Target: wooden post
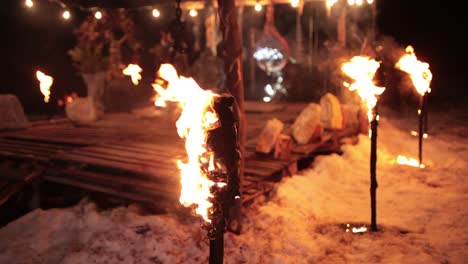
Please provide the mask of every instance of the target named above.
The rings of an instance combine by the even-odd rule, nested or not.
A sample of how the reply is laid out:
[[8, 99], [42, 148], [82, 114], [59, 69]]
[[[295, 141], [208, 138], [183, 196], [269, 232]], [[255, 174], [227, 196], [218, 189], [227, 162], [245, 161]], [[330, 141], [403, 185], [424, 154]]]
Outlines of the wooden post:
[[209, 248], [210, 249], [209, 254], [209, 264], [221, 264], [223, 263], [224, 253], [224, 230], [225, 226], [224, 219], [221, 219], [217, 224], [214, 231], [215, 232], [214, 237], [213, 239], [210, 239]]
[[[222, 54], [224, 58], [226, 81], [227, 90], [233, 95], [236, 101], [236, 105], [239, 123], [240, 164], [240, 171], [239, 175], [240, 179], [240, 187], [242, 182], [244, 167], [244, 158], [246, 138], [246, 122], [244, 106], [244, 88], [242, 72], [242, 50], [239, 26], [237, 22], [237, 11], [235, 5], [235, 0], [218, 0], [218, 9], [220, 21], [220, 28], [222, 36]], [[232, 209], [237, 213], [229, 219], [227, 224], [229, 229], [236, 233], [240, 233], [241, 229], [240, 219], [241, 199], [237, 199], [236, 209]]]
[[214, 5], [211, 0], [207, 1], [206, 0], [205, 6], [206, 14], [204, 23], [205, 25], [205, 36], [206, 42], [205, 46], [210, 49], [212, 54], [215, 56], [217, 55], [217, 50], [218, 28], [218, 22], [219, 22], [217, 17]]
[[372, 36], [371, 37], [372, 45], [374, 44], [377, 38], [378, 31], [377, 24], [377, 5], [376, 0], [374, 0], [374, 1], [371, 6], [372, 10], [371, 9], [372, 15], [372, 27], [371, 32]]
[[421, 166], [423, 163], [422, 152], [423, 138], [425, 131], [424, 126], [426, 113], [425, 112], [425, 104], [427, 92], [424, 95], [420, 97], [419, 107], [418, 111], [419, 125], [418, 140], [419, 138], [419, 149], [418, 147], [419, 153], [419, 165]]
[[215, 159], [219, 160], [223, 165], [222, 169], [216, 169], [209, 172], [209, 178], [215, 182], [224, 182], [228, 185], [221, 189], [215, 185], [211, 190], [213, 196], [212, 200], [213, 206], [209, 216], [212, 222], [208, 224], [208, 236], [210, 240], [210, 245], [209, 264], [222, 264], [224, 255], [224, 235], [226, 228], [226, 222], [230, 217], [230, 209], [240, 198], [239, 158], [240, 158], [238, 139], [238, 121], [235, 117], [232, 108], [234, 101], [234, 97], [224, 95], [216, 100], [214, 104], [214, 108], [219, 117], [220, 126], [213, 130], [209, 131], [207, 142], [210, 150], [213, 151]]
[[303, 51], [303, 44], [302, 29], [302, 25], [301, 20], [303, 9], [303, 3], [299, 3], [299, 6], [297, 7], [296, 20], [296, 37], [295, 35], [296, 41], [296, 52], [295, 56], [297, 61], [301, 60], [302, 63], [303, 55], [302, 57]]
[[378, 186], [377, 181], [376, 175], [377, 149], [377, 135], [378, 117], [377, 110], [376, 106], [373, 111], [373, 118], [371, 122], [371, 142], [370, 165], [370, 184], [371, 206], [371, 231], [377, 231], [376, 212], [376, 190]]
[[315, 9], [314, 16], [314, 25], [315, 29], [314, 31], [315, 35], [314, 42], [314, 51], [318, 51], [319, 45], [319, 23], [320, 23], [317, 9]]
[[249, 69], [250, 89], [250, 97], [255, 99], [256, 95], [256, 73], [255, 75], [256, 68], [256, 64], [253, 55], [255, 51], [255, 28], [251, 27], [249, 31]]
[[345, 6], [346, 7], [342, 7], [340, 15], [338, 20], [337, 27], [337, 39], [339, 43], [345, 47], [347, 46], [347, 7]]
[[428, 101], [428, 94], [427, 91], [424, 95], [424, 103], [423, 101], [424, 106], [423, 117], [424, 121], [423, 128], [424, 126], [423, 130], [424, 134], [427, 134], [428, 132], [428, 111], [427, 107]]
[[311, 69], [313, 57], [313, 37], [314, 27], [313, 20], [313, 16], [310, 16], [308, 22], [308, 65], [310, 68]]

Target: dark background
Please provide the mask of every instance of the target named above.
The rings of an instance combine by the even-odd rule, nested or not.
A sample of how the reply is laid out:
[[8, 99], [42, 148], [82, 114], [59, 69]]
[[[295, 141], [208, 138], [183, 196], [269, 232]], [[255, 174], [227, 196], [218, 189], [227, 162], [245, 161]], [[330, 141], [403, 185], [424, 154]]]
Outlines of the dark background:
[[[33, 9], [25, 8], [23, 0], [3, 0], [0, 13], [0, 24], [2, 35], [1, 41], [2, 67], [0, 79], [0, 93], [12, 93], [18, 95], [27, 113], [39, 113], [47, 111], [42, 99], [34, 72], [39, 69], [55, 78], [52, 93], [52, 103], [64, 95], [74, 91], [81, 95], [85, 95], [85, 88], [82, 80], [73, 67], [66, 52], [75, 44], [73, 30], [79, 23], [86, 13], [72, 8], [72, 20], [64, 21], [61, 17], [62, 9], [57, 5], [44, 0], [36, 0]], [[465, 104], [468, 97], [468, 90], [465, 84], [466, 52], [465, 30], [462, 24], [464, 14], [461, 7], [444, 1], [379, 0], [378, 5], [378, 27], [381, 34], [390, 35], [403, 45], [413, 45], [420, 60], [428, 62], [433, 74], [431, 101], [432, 106]], [[143, 27], [145, 48], [150, 47], [159, 40], [159, 31], [167, 29], [174, 12], [172, 3], [158, 6], [162, 14], [159, 20], [152, 19], [150, 11], [135, 11], [136, 22]], [[293, 30], [294, 17], [277, 16], [277, 22], [280, 33], [285, 34]], [[101, 4], [107, 1], [93, 1]], [[285, 9], [291, 8], [285, 5]]]

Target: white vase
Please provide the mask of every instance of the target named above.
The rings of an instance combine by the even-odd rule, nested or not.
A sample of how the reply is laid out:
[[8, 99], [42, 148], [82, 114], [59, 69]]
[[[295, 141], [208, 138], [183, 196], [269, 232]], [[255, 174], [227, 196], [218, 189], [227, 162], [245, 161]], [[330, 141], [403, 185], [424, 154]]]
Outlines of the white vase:
[[103, 97], [105, 86], [106, 79], [107, 75], [107, 72], [98, 72], [94, 73], [86, 73], [82, 74], [85, 83], [87, 87], [87, 97], [91, 98], [96, 108], [96, 112], [99, 113], [103, 113]]

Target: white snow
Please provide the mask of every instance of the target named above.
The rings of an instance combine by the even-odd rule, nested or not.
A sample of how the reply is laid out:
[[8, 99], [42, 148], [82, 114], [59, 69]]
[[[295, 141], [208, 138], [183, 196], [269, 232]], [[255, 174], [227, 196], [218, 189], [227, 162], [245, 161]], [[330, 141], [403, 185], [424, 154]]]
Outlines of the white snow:
[[[468, 125], [466, 112], [433, 113], [430, 120], [429, 139], [424, 140], [424, 153], [425, 169], [414, 168], [395, 164], [396, 155], [401, 154], [417, 158], [417, 138], [410, 135], [409, 131], [417, 127], [416, 120], [389, 115], [381, 117], [378, 136], [378, 156], [377, 223], [382, 232], [358, 234], [344, 231], [347, 223], [370, 223], [369, 173], [369, 138], [361, 135], [356, 146], [344, 146], [344, 155], [319, 156], [310, 168], [282, 181], [278, 186], [270, 201], [247, 209], [243, 225], [244, 231], [240, 236], [229, 233], [225, 234], [225, 263], [468, 263], [468, 181], [464, 178], [468, 172]], [[98, 211], [93, 203], [85, 200], [70, 209], [36, 210], [0, 229], [0, 263], [207, 263], [209, 249], [205, 231], [200, 226], [200, 220], [180, 212], [163, 215], [142, 215], [136, 206], [117, 208], [106, 211]]]

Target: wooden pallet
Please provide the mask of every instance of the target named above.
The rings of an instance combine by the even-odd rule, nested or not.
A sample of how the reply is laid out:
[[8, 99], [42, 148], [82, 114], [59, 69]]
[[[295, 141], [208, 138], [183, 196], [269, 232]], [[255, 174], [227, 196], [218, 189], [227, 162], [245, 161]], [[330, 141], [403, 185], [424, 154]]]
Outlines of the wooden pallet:
[[[143, 203], [177, 204], [177, 195], [180, 189], [177, 160], [185, 160], [184, 142], [177, 135], [174, 117], [167, 113], [159, 113], [155, 115], [121, 113], [106, 115], [102, 120], [86, 126], [78, 126], [66, 120], [50, 121], [42, 121], [25, 130], [0, 133], [0, 155], [5, 160], [20, 160], [26, 162], [39, 164], [48, 170], [43, 173], [45, 180]], [[338, 139], [342, 136], [340, 131], [326, 134], [321, 141], [305, 145], [294, 146], [291, 158], [287, 160], [275, 160], [268, 156], [255, 154], [256, 138], [268, 119], [277, 118], [286, 124], [286, 130], [306, 104], [292, 104], [274, 105], [251, 103], [247, 109], [247, 140], [245, 159], [245, 176], [242, 183], [242, 201], [247, 204], [257, 197], [271, 192], [274, 188], [274, 184], [286, 176], [294, 174], [297, 170], [299, 162], [324, 151], [336, 152]], [[5, 185], [5, 178], [0, 174], [0, 185]]]
[[22, 161], [4, 160], [0, 162], [0, 206], [4, 203], [11, 197], [18, 192], [25, 186], [37, 179], [45, 169], [44, 167], [36, 164]]

